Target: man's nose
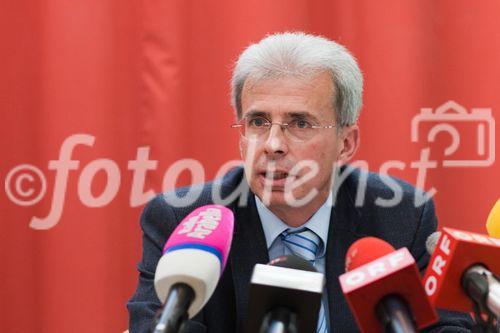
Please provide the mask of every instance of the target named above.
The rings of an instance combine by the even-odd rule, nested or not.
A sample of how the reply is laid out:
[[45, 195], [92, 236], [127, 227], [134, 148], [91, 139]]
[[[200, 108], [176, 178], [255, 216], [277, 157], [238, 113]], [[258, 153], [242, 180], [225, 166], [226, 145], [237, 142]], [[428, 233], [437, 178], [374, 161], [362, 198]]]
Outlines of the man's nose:
[[285, 133], [286, 129], [283, 129], [280, 124], [273, 123], [270, 127], [268, 135], [265, 142], [265, 150], [267, 154], [275, 155], [273, 154], [282, 155], [288, 153], [288, 147], [286, 135]]

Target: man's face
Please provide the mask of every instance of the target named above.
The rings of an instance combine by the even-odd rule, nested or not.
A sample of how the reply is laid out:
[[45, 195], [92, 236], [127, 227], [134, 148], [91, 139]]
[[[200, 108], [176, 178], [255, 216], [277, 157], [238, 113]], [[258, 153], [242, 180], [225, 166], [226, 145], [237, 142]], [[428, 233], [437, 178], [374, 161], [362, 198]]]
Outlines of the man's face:
[[[268, 133], [257, 140], [240, 138], [240, 148], [245, 164], [245, 175], [253, 192], [268, 206], [290, 206], [290, 193], [296, 201], [305, 198], [312, 191], [318, 191], [309, 204], [325, 200], [331, 189], [331, 177], [335, 162], [342, 159], [341, 155], [344, 144], [341, 135], [337, 136], [336, 128], [313, 129], [314, 135], [309, 139], [303, 142], [294, 141], [279, 125], [272, 125]], [[246, 80], [241, 94], [242, 110], [242, 117], [247, 119], [257, 114], [274, 123], [290, 123], [298, 119], [303, 119], [316, 125], [336, 125], [332, 99], [334, 85], [330, 76], [326, 71], [308, 78], [286, 77], [255, 81], [250, 78]], [[315, 164], [317, 168], [315, 176], [305, 182], [314, 170], [309, 167], [296, 168], [305, 162]], [[288, 191], [288, 200], [284, 195]], [[274, 175], [269, 174], [274, 169]], [[296, 187], [300, 182], [304, 183]]]

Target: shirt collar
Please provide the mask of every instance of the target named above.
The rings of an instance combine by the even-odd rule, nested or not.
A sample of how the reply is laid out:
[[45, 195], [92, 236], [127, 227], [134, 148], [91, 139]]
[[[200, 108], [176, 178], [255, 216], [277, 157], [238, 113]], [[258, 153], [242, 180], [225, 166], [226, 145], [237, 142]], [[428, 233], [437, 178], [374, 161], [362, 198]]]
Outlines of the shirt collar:
[[267, 248], [269, 249], [272, 245], [274, 241], [281, 233], [287, 229], [294, 231], [306, 227], [311, 230], [319, 236], [322, 242], [321, 252], [320, 256], [325, 255], [331, 213], [333, 202], [333, 195], [330, 191], [328, 198], [323, 204], [305, 224], [299, 227], [293, 228], [288, 226], [265, 206], [257, 196], [255, 196], [256, 205], [266, 239]]

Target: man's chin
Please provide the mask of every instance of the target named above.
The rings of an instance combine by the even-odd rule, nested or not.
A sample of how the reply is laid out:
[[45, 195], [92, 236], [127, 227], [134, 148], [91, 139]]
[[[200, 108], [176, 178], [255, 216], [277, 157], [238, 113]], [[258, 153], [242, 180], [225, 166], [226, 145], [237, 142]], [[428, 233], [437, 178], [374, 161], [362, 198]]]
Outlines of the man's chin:
[[300, 199], [295, 198], [291, 195], [286, 195], [283, 189], [275, 189], [277, 190], [265, 191], [261, 192], [257, 195], [263, 204], [267, 207], [280, 207], [295, 208], [299, 208], [304, 206], [304, 204], [301, 204]]
[[284, 197], [283, 193], [272, 193], [269, 195], [264, 195], [260, 197], [259, 198], [262, 203], [267, 207], [269, 208], [274, 207], [280, 207], [287, 206], [287, 203]]

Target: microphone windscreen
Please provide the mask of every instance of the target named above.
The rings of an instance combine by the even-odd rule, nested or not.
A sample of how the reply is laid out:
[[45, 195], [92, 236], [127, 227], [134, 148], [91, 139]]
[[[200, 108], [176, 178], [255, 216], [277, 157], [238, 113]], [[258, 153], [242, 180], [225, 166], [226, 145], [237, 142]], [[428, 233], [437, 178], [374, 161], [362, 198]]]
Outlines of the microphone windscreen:
[[435, 231], [437, 232], [432, 233], [427, 239], [425, 244], [428, 254], [431, 255], [434, 253], [435, 249], [441, 235], [441, 232], [439, 231]]
[[231, 210], [223, 206], [217, 205], [206, 205], [196, 209], [185, 218], [180, 223], [169, 238], [164, 247], [163, 254], [177, 250], [190, 249], [194, 249], [213, 253], [220, 260], [222, 269], [224, 268], [227, 260], [231, 244], [234, 225], [234, 216]]
[[390, 244], [383, 240], [375, 237], [364, 237], [354, 242], [349, 248], [346, 254], [345, 267], [345, 271], [350, 271], [379, 258], [396, 250]]
[[497, 238], [500, 238], [500, 199], [498, 199], [494, 206], [491, 210], [488, 217], [486, 225], [487, 231], [489, 236]]
[[284, 256], [281, 256], [274, 259], [268, 265], [287, 268], [305, 271], [317, 272], [313, 265], [308, 261], [304, 259], [294, 255], [288, 255]]

